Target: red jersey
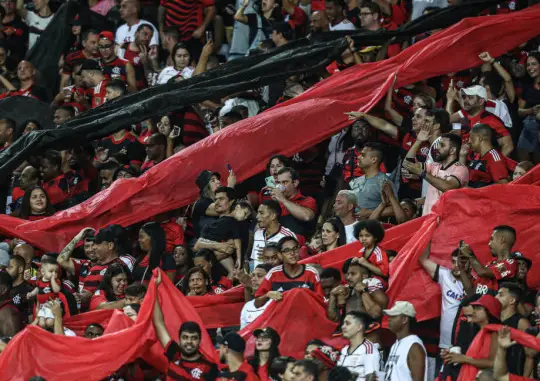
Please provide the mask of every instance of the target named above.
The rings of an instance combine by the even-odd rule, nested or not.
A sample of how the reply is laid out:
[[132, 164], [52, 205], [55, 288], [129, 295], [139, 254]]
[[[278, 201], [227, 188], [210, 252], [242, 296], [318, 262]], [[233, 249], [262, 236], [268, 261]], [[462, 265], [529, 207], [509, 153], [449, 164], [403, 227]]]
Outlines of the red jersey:
[[[103, 303], [108, 303], [110, 302], [107, 298], [105, 294], [104, 290], [96, 290], [92, 297], [91, 297], [89, 310], [92, 311], [97, 310], [97, 307]], [[120, 296], [117, 300], [121, 300], [124, 298], [123, 294], [121, 298]]]
[[102, 59], [101, 64], [103, 68], [103, 73], [107, 79], [111, 80], [117, 78], [122, 79], [123, 82], [127, 82], [127, 65], [129, 62], [128, 60], [117, 57], [110, 62], [104, 62]]
[[470, 162], [468, 167], [469, 171], [469, 182], [468, 186], [474, 188], [478, 188], [493, 184], [500, 180], [508, 179], [510, 175], [509, 163], [508, 162], [501, 152], [495, 149], [492, 149], [482, 156], [480, 154], [476, 154], [474, 158]]
[[41, 183], [50, 199], [51, 204], [56, 207], [63, 208], [68, 206], [67, 201], [74, 196], [84, 192], [81, 175], [74, 171], [69, 171], [49, 181]]
[[233, 287], [233, 283], [232, 282], [229, 278], [225, 277], [221, 277], [221, 278], [218, 282], [213, 283], [211, 287], [214, 294], [219, 294]]
[[508, 258], [504, 260], [494, 260], [485, 266], [490, 269], [494, 276], [494, 278], [481, 278], [477, 276], [473, 279], [476, 286], [476, 294], [485, 294], [489, 293], [495, 295], [499, 288], [499, 283], [504, 280], [509, 280], [515, 277], [517, 270], [517, 262], [513, 259]]
[[180, 33], [180, 40], [183, 41], [191, 40], [193, 31], [201, 25], [202, 25], [204, 18], [204, 8], [215, 5], [214, 0], [161, 0], [160, 5], [165, 8], [164, 20], [165, 26], [173, 26], [177, 27]]
[[[282, 213], [279, 220], [280, 224], [291, 230], [296, 234], [300, 244], [302, 245], [305, 241], [305, 237], [309, 236], [314, 229], [316, 221], [316, 218], [310, 221], [301, 221], [292, 215], [283, 204], [280, 204]], [[317, 205], [315, 199], [311, 197], [302, 195], [300, 191], [288, 201], [294, 202], [296, 204], [309, 209], [313, 211], [316, 217], [317, 213]]]
[[164, 229], [166, 241], [166, 252], [172, 253], [175, 247], [180, 245], [184, 245], [185, 241], [184, 236], [184, 230], [179, 224], [172, 220], [167, 221], [160, 224], [163, 229]]
[[296, 6], [294, 9], [293, 16], [282, 10], [282, 12], [284, 19], [291, 27], [295, 32], [296, 38], [302, 37], [306, 35], [308, 24], [308, 18], [306, 14], [300, 7]]
[[108, 79], [106, 79], [101, 81], [98, 85], [92, 88], [87, 90], [87, 95], [91, 97], [91, 107], [94, 108], [104, 103], [106, 98], [106, 89], [108, 81]]
[[323, 293], [319, 277], [317, 270], [309, 265], [302, 265], [303, 270], [299, 275], [294, 278], [288, 275], [282, 265], [275, 267], [268, 272], [261, 285], [256, 292], [255, 297], [265, 296], [268, 291], [275, 291], [284, 292], [296, 288], [306, 288], [311, 290], [322, 296]]
[[90, 270], [84, 281], [83, 289], [92, 293], [94, 293], [97, 289], [102, 280], [105, 273], [109, 266], [115, 263], [118, 263], [127, 266], [130, 270], [133, 270], [135, 259], [128, 255], [123, 255], [125, 256], [118, 257], [109, 262], [105, 264], [95, 264]]
[[495, 115], [485, 110], [475, 116], [472, 116], [465, 111], [461, 109], [458, 113], [461, 118], [460, 122], [461, 124], [461, 135], [463, 143], [469, 139], [469, 137], [471, 128], [478, 124], [485, 124], [489, 125], [492, 129], [494, 133], [496, 139], [498, 139], [506, 136], [510, 136], [509, 132], [505, 126], [503, 121]]
[[39, 291], [37, 297], [37, 301], [42, 305], [49, 301], [51, 299], [52, 299], [56, 298], [58, 294], [52, 291], [51, 281], [46, 282], [39, 279], [36, 282], [36, 287], [38, 287]]
[[217, 365], [207, 360], [201, 356], [198, 360], [190, 361], [182, 359], [179, 346], [175, 341], [171, 340], [165, 348], [165, 355], [169, 361], [166, 381], [179, 380], [187, 381], [204, 380], [214, 380], [218, 374]]
[[62, 72], [63, 74], [70, 75], [72, 74], [74, 70], [74, 66], [81, 64], [86, 60], [89, 59], [96, 58], [98, 57], [90, 57], [86, 56], [86, 55], [82, 49], [81, 49], [68, 54], [65, 59]]
[[86, 259], [80, 259], [72, 258], [72, 262], [74, 266], [75, 272], [75, 276], [78, 280], [78, 291], [80, 294], [83, 290], [84, 281], [90, 272], [90, 270], [94, 264], [90, 260]]
[[369, 255], [366, 256], [366, 248], [364, 247], [358, 252], [365, 258], [373, 265], [379, 268], [382, 272], [382, 276], [373, 273], [373, 277], [378, 279], [382, 281], [386, 288], [388, 284], [389, 270], [389, 263], [388, 256], [385, 250], [377, 246], [376, 246]]
[[1, 94], [0, 95], [0, 99], [3, 99], [9, 97], [16, 96], [20, 96], [29, 97], [37, 99], [43, 99], [43, 95], [44, 94], [40, 93], [39, 89], [33, 85], [25, 89], [21, 89], [13, 91], [7, 91]]
[[126, 43], [121, 46], [122, 52], [122, 58], [130, 62], [133, 66], [135, 70], [136, 84], [137, 89], [140, 90], [146, 88], [148, 84], [147, 81], [143, 63], [141, 62], [140, 55], [139, 57], [140, 52], [133, 51], [129, 49], [130, 43]]

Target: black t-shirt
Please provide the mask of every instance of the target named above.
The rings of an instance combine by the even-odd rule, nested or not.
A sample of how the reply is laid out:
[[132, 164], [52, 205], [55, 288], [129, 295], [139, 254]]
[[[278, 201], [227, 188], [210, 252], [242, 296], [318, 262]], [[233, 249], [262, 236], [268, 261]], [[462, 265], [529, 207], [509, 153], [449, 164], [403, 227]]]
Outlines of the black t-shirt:
[[32, 312], [32, 303], [29, 302], [26, 296], [29, 292], [33, 291], [34, 287], [32, 287], [28, 282], [24, 282], [19, 285], [12, 288], [10, 292], [10, 297], [13, 303], [17, 308], [23, 317], [24, 320], [27, 324], [27, 318]]
[[137, 138], [129, 133], [127, 133], [122, 140], [115, 141], [112, 136], [107, 137], [98, 142], [97, 146], [108, 150], [108, 156], [111, 157], [118, 154], [124, 154], [127, 158], [128, 162], [123, 164], [132, 165], [130, 164], [138, 165], [142, 165], [146, 156], [145, 148], [138, 140]]
[[223, 216], [207, 224], [202, 228], [201, 233], [201, 237], [207, 239], [218, 242], [223, 242], [227, 241], [231, 239], [241, 239], [240, 228], [238, 221], [234, 218], [229, 216]]
[[1, 29], [5, 35], [5, 39], [4, 41], [7, 47], [11, 51], [11, 55], [16, 57], [17, 61], [23, 59], [26, 53], [27, 48], [28, 36], [28, 26], [22, 20], [18, 15], [10, 22], [4, 23]]
[[[526, 358], [523, 346], [516, 344], [508, 348], [506, 355], [508, 372], [513, 374], [522, 375], [523, 373], [525, 361]], [[518, 329], [519, 321], [524, 317], [516, 313], [512, 316], [502, 322], [503, 325], [508, 326], [512, 328]]]
[[533, 84], [529, 82], [523, 85], [523, 89], [520, 98], [526, 102], [526, 106], [524, 107], [528, 108], [532, 107], [536, 105], [540, 105], [540, 90], [535, 88]]
[[201, 236], [201, 232], [204, 226], [216, 220], [219, 217], [211, 216], [207, 216], [205, 213], [208, 208], [214, 201], [209, 198], [204, 197], [197, 200], [194, 206], [192, 215], [193, 225], [196, 239]]

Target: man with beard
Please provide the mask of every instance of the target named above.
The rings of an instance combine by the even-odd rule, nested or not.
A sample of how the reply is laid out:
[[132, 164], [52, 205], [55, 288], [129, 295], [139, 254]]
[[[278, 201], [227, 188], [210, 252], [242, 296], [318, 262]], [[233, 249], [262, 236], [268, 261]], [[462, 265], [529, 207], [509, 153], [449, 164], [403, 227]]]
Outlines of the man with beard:
[[[429, 183], [428, 187], [423, 212], [424, 215], [430, 213], [432, 208], [442, 195], [446, 191], [467, 186], [469, 175], [467, 167], [459, 162], [459, 155], [461, 147], [461, 138], [453, 134], [449, 133], [441, 136], [438, 146], [433, 155], [434, 163], [428, 162], [424, 165], [421, 163], [412, 163], [406, 160], [403, 163], [403, 167], [412, 174], [418, 175]], [[418, 134], [417, 139], [424, 139], [428, 142], [429, 134]]]
[[[175, 342], [171, 337], [165, 325], [162, 309], [159, 303], [159, 298], [156, 297], [153, 315], [153, 321], [156, 333], [161, 344], [165, 350], [165, 355], [169, 361], [167, 376], [167, 381], [172, 380], [201, 380], [212, 381], [216, 379], [217, 373], [217, 366], [203, 357], [199, 351], [199, 347], [201, 342], [201, 327], [195, 322], [189, 321], [182, 324], [179, 330], [179, 343]], [[157, 288], [161, 283], [161, 271], [159, 271], [156, 283]]]
[[29, 302], [26, 296], [30, 292], [35, 288], [25, 281], [24, 274], [26, 264], [24, 258], [18, 255], [14, 255], [10, 258], [9, 265], [7, 268], [7, 272], [11, 277], [13, 281], [13, 285], [10, 294], [13, 303], [17, 308], [22, 316], [24, 325], [25, 325], [30, 321], [32, 314], [32, 303]]
[[524, 316], [528, 317], [533, 310], [534, 312], [535, 301], [537, 293], [537, 290], [533, 288], [529, 288], [527, 284], [527, 276], [532, 266], [532, 261], [528, 258], [521, 252], [512, 252], [511, 257], [517, 264], [517, 269], [516, 276], [514, 280], [522, 288], [524, 292], [524, 296], [522, 302], [518, 305], [518, 312]]
[[[461, 280], [459, 249], [455, 249], [452, 253], [452, 267], [451, 269], [438, 265], [429, 258], [431, 246], [430, 242], [419, 260], [420, 264], [429, 276], [440, 285], [442, 296], [441, 311], [439, 348], [444, 349], [449, 349], [452, 345], [452, 329], [461, 301], [466, 296], [466, 291]], [[469, 263], [461, 265], [466, 269], [467, 273], [470, 271]], [[440, 369], [440, 364], [436, 364], [438, 365], [436, 369]], [[439, 356], [436, 360], [440, 361]]]
[[118, 57], [129, 61], [133, 66], [135, 70], [136, 86], [137, 90], [140, 90], [148, 86], [146, 76], [147, 70], [152, 71], [157, 67], [157, 54], [155, 54], [155, 49], [150, 49], [150, 43], [155, 32], [150, 24], [142, 24], [136, 29], [134, 40], [121, 45], [118, 53]]
[[19, 182], [18, 186], [14, 186], [11, 193], [11, 199], [10, 208], [13, 213], [20, 208], [23, 198], [25, 192], [32, 187], [39, 184], [40, 180], [40, 174], [38, 170], [34, 167], [29, 165], [24, 168], [21, 173], [19, 177]]
[[13, 282], [11, 276], [6, 272], [0, 272], [0, 336], [13, 336], [22, 329], [20, 313], [13, 304], [10, 292], [11, 291]]

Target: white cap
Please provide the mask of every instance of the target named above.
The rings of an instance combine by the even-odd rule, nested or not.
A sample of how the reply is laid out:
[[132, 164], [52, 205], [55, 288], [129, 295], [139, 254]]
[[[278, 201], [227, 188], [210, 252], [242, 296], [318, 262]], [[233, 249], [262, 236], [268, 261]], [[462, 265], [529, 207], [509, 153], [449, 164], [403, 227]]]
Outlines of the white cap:
[[10, 259], [10, 255], [9, 254], [6, 250], [0, 249], [0, 266], [4, 266], [5, 267], [9, 266]]
[[396, 301], [394, 305], [391, 309], [387, 309], [383, 310], [384, 315], [390, 316], [394, 316], [403, 315], [413, 318], [417, 317], [416, 316], [416, 312], [414, 307], [410, 302], [402, 301]]
[[470, 87], [461, 89], [461, 92], [467, 95], [472, 96], [477, 96], [487, 101], [487, 93], [484, 87], [479, 85], [475, 85]]

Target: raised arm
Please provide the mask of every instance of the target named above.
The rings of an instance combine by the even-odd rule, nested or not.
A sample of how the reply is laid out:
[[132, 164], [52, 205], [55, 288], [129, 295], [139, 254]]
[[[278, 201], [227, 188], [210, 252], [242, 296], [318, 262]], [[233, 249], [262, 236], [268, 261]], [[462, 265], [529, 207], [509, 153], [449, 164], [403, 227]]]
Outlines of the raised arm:
[[243, 0], [243, 2], [240, 8], [239, 8], [234, 16], [235, 21], [237, 21], [244, 24], [248, 24], [248, 17], [244, 14], [245, 10], [249, 4], [249, 0]]
[[373, 127], [379, 130], [388, 135], [394, 139], [397, 139], [399, 133], [398, 128], [394, 125], [381, 118], [361, 112], [348, 112], [349, 120], [353, 120], [362, 119], [366, 121]]
[[430, 259], [429, 258], [431, 247], [431, 241], [430, 241], [419, 259], [419, 261], [421, 265], [426, 272], [430, 277], [432, 279], [434, 279], [436, 274], [437, 268], [437, 264]]
[[[156, 334], [162, 346], [165, 348], [170, 341], [171, 341], [171, 337], [165, 325], [164, 318], [159, 302], [159, 297], [156, 291], [156, 297], [154, 307], [153, 318], [153, 322]], [[158, 289], [161, 282], [162, 272], [159, 268], [158, 270], [158, 276], [155, 283]]]
[[82, 229], [60, 253], [57, 258], [58, 264], [67, 272], [71, 275], [75, 275], [75, 269], [72, 259], [71, 261], [71, 256], [76, 246], [84, 237], [87, 233], [95, 230], [89, 227]]
[[389, 114], [391, 118], [393, 123], [397, 126], [401, 126], [403, 122], [403, 116], [396, 111], [392, 106], [394, 89], [397, 78], [397, 73], [394, 77], [394, 78], [393, 82], [388, 91], [386, 96], [385, 103], [385, 111]]

